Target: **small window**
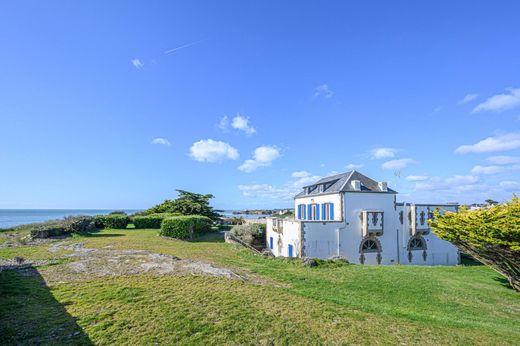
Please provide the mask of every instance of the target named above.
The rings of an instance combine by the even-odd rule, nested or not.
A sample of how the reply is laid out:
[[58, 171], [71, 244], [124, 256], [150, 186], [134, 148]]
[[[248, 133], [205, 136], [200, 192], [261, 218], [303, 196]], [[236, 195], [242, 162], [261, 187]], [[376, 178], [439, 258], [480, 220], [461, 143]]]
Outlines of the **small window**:
[[369, 239], [368, 239], [363, 242], [361, 250], [365, 253], [372, 252], [380, 252], [378, 244], [375, 240]]
[[307, 219], [306, 218], [306, 206], [305, 204], [302, 204], [298, 205], [298, 219], [303, 220]]
[[309, 205], [309, 215], [308, 220], [318, 220], [318, 213], [319, 213], [317, 204], [313, 204]]
[[426, 244], [424, 238], [420, 237], [414, 237], [409, 240], [408, 249], [409, 250], [426, 250]]
[[324, 203], [322, 209], [322, 220], [331, 221], [329, 220], [334, 220], [334, 215], [333, 211], [334, 205], [333, 203]]
[[288, 257], [293, 257], [293, 247], [290, 243], [288, 246]]

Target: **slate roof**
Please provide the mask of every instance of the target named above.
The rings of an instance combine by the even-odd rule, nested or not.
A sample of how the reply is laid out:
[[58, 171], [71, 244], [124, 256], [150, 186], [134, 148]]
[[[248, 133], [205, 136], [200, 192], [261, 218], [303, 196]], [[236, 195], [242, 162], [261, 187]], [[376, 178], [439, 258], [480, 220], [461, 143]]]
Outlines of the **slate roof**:
[[[354, 170], [336, 175], [325, 177], [312, 184], [303, 187], [303, 191], [296, 195], [296, 197], [309, 196], [315, 196], [325, 194], [344, 192], [367, 192], [390, 193], [397, 193], [395, 190], [388, 188], [386, 192], [379, 189], [378, 182]], [[361, 190], [357, 191], [352, 188], [351, 181], [358, 180], [361, 182]], [[309, 193], [307, 191], [310, 186], [311, 190], [314, 187], [317, 187]]]

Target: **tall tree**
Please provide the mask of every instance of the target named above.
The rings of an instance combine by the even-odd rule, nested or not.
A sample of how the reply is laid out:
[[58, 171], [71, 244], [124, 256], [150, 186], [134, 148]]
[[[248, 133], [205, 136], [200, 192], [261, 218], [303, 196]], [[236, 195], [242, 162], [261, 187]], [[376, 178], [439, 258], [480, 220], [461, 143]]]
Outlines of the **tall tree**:
[[221, 217], [220, 210], [215, 210], [210, 204], [210, 200], [215, 197], [211, 194], [201, 194], [190, 192], [183, 190], [176, 190], [179, 195], [177, 199], [173, 200], [166, 200], [162, 203], [155, 206], [149, 209], [145, 212], [146, 214], [157, 213], [177, 213], [183, 215], [200, 215], [209, 217], [213, 220], [217, 220]]
[[433, 231], [441, 238], [451, 242], [464, 252], [469, 254], [484, 264], [489, 266], [505, 276], [513, 288], [520, 292], [520, 198], [514, 196], [510, 202], [491, 206], [473, 211], [463, 208], [457, 213], [448, 212], [443, 216], [437, 211], [434, 219], [429, 221]]

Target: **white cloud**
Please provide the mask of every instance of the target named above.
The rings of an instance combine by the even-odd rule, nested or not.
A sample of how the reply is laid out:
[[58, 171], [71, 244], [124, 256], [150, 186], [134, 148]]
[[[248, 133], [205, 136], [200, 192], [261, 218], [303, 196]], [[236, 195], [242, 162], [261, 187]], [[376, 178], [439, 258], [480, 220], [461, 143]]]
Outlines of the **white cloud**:
[[489, 163], [497, 165], [504, 165], [520, 163], [520, 157], [507, 156], [503, 155], [504, 156], [496, 156], [488, 157], [487, 160]]
[[463, 145], [458, 147], [454, 152], [458, 154], [475, 153], [493, 152], [510, 150], [520, 148], [520, 133], [506, 133], [486, 138], [472, 145]]
[[467, 94], [464, 98], [459, 101], [458, 104], [464, 104], [470, 102], [474, 100], [478, 97], [478, 94]]
[[238, 167], [238, 169], [247, 173], [254, 172], [257, 168], [269, 166], [273, 163], [271, 162], [280, 157], [280, 152], [278, 148], [273, 146], [262, 146], [257, 148], [256, 148], [253, 154], [253, 159], [246, 160], [243, 164]]
[[351, 163], [347, 165], [343, 168], [350, 170], [354, 170], [362, 168], [365, 165], [361, 164], [355, 164]]
[[[291, 201], [294, 196], [301, 191], [302, 187], [313, 183], [322, 178], [319, 176], [310, 174], [299, 174], [302, 173], [309, 173], [302, 171], [300, 172], [294, 172], [291, 180], [280, 186], [275, 186], [268, 184], [246, 184], [238, 185], [238, 189], [242, 192], [243, 196], [251, 198], [279, 201]], [[295, 178], [294, 173], [299, 173], [295, 175], [302, 175]]]
[[136, 58], [134, 59], [132, 59], [131, 62], [134, 67], [139, 69], [143, 67], [144, 67], [144, 63], [141, 62], [140, 59]]
[[457, 175], [448, 178], [430, 177], [426, 181], [416, 182], [415, 188], [418, 190], [445, 191], [458, 192], [469, 191], [474, 189], [476, 184], [479, 182], [479, 178], [475, 176], [469, 175]]
[[370, 151], [371, 157], [373, 159], [391, 158], [395, 156], [396, 149], [392, 148], [380, 147], [382, 148], [376, 148]]
[[205, 140], [201, 140], [196, 142], [191, 146], [189, 155], [195, 160], [201, 162], [219, 162], [227, 159], [236, 160], [239, 156], [238, 150], [233, 147], [229, 144], [225, 142], [220, 141], [216, 141], [212, 139], [207, 139]]
[[409, 158], [405, 158], [401, 159], [391, 160], [383, 163], [381, 167], [384, 169], [396, 169], [394, 170], [402, 169], [406, 168], [409, 165], [415, 162], [413, 159]]
[[151, 144], [161, 145], [170, 146], [171, 144], [169, 140], [165, 138], [159, 137], [157, 137], [152, 139]]
[[238, 115], [232, 119], [232, 121], [231, 126], [235, 129], [240, 130], [250, 135], [256, 132], [256, 129], [249, 125], [249, 118]]
[[520, 182], [516, 181], [503, 181], [499, 183], [499, 186], [509, 191], [519, 191], [520, 189]]
[[304, 178], [312, 175], [309, 172], [305, 171], [296, 171], [291, 174], [291, 177], [296, 178]]
[[414, 175], [410, 175], [405, 178], [408, 181], [416, 182], [419, 181], [424, 181], [428, 179], [430, 177], [426, 176]]
[[217, 126], [222, 130], [224, 131], [227, 130], [228, 126], [229, 120], [227, 116], [223, 116], [220, 120]]
[[481, 175], [488, 175], [504, 173], [520, 170], [520, 165], [504, 166], [503, 164], [502, 166], [494, 165], [485, 166], [477, 165], [472, 168], [471, 172], [472, 174]]
[[318, 97], [322, 97], [328, 99], [329, 99], [333, 97], [334, 93], [329, 87], [327, 84], [323, 84], [318, 86], [314, 89], [314, 95], [312, 95], [316, 98]]
[[508, 88], [508, 93], [500, 94], [495, 95], [490, 97], [483, 102], [477, 105], [473, 110], [473, 112], [486, 111], [493, 111], [498, 112], [516, 108], [516, 107], [520, 106], [520, 88]]

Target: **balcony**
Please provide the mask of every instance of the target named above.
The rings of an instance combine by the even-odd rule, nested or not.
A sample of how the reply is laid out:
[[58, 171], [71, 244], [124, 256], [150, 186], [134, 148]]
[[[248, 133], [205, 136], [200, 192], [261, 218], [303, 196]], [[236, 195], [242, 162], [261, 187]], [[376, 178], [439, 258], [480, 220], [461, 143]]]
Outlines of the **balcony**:
[[371, 211], [367, 210], [368, 211], [362, 211], [360, 216], [361, 218], [362, 232], [363, 236], [375, 235], [376, 236], [382, 236], [384, 229], [384, 212], [376, 210]]

